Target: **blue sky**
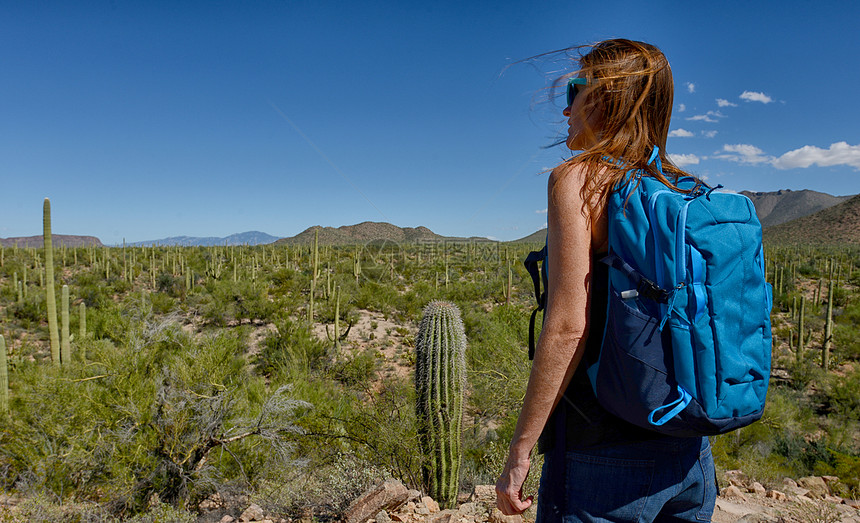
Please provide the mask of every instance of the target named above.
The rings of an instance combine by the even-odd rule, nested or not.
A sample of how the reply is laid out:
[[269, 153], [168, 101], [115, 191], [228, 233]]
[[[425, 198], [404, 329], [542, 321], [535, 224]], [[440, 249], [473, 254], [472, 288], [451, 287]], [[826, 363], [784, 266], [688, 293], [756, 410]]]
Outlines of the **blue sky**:
[[371, 220], [413, 227], [423, 225], [440, 234], [515, 240], [545, 225], [547, 170], [571, 154], [562, 147], [543, 149], [563, 129], [560, 103], [547, 102], [543, 88], [566, 69], [551, 60], [529, 65], [515, 62], [547, 51], [619, 36], [659, 45], [672, 64], [676, 87], [669, 152], [688, 170], [733, 190], [811, 189], [837, 195], [860, 193], [860, 133], [858, 4], [851, 2], [559, 2], [344, 2], [315, 1], [189, 2], [4, 2], [0, 9], [0, 173], [4, 189], [0, 212], [0, 237], [40, 235], [42, 199], [52, 199], [54, 233], [93, 235], [110, 244], [180, 235], [223, 236], [252, 229], [289, 237], [313, 225], [340, 226]]

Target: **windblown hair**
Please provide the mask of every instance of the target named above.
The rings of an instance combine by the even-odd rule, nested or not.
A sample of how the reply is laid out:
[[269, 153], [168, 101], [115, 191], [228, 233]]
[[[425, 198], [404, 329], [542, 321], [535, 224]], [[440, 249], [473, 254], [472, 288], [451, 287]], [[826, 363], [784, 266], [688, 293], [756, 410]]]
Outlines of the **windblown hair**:
[[[624, 39], [612, 39], [589, 46], [567, 49], [579, 52], [579, 69], [556, 80], [555, 87], [566, 86], [568, 79], [577, 75], [590, 79], [590, 85], [579, 95], [587, 98], [580, 106], [580, 117], [585, 126], [582, 132], [589, 133], [593, 145], [565, 162], [572, 165], [584, 164], [586, 168], [586, 180], [581, 193], [584, 202], [588, 202], [591, 216], [603, 209], [610, 193], [620, 187], [629, 169], [642, 169], [668, 186], [675, 188], [678, 178], [687, 174], [672, 163], [665, 151], [673, 103], [673, 79], [668, 61], [658, 48], [650, 44]], [[645, 165], [655, 145], [659, 147], [664, 176], [653, 165]], [[598, 128], [589, 128], [587, 116], [593, 111], [599, 111]]]

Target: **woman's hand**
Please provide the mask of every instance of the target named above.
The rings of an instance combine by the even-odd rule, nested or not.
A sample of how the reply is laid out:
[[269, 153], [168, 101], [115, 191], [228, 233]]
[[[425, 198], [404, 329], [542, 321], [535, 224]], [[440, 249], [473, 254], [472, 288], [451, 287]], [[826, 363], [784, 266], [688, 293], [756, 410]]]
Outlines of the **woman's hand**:
[[532, 505], [533, 500], [533, 496], [529, 496], [525, 499], [522, 499], [523, 494], [522, 489], [529, 472], [530, 466], [530, 461], [528, 457], [523, 458], [518, 460], [509, 455], [505, 468], [496, 484], [497, 506], [503, 514], [508, 515], [521, 514]]

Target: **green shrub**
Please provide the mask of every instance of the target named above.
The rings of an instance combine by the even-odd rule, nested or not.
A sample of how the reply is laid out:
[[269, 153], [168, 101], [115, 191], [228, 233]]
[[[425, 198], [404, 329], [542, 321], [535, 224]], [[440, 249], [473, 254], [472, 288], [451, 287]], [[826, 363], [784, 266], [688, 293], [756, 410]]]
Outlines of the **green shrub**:
[[256, 359], [256, 367], [259, 372], [267, 375], [274, 374], [286, 380], [291, 380], [297, 377], [308, 377], [312, 370], [321, 368], [326, 351], [326, 344], [313, 335], [305, 323], [292, 320], [288, 318], [276, 321], [276, 330], [264, 339], [261, 350]]
[[378, 357], [379, 353], [374, 349], [368, 349], [353, 355], [348, 355], [334, 363], [331, 370], [333, 377], [348, 386], [357, 386], [361, 388], [368, 387], [379, 364]]
[[[234, 337], [223, 335], [195, 340], [182, 333], [176, 324], [145, 323], [128, 336], [130, 346], [118, 346], [106, 340], [86, 340], [89, 364], [72, 363], [61, 368], [26, 364], [15, 372], [17, 388], [12, 407], [16, 414], [11, 423], [0, 428], [0, 471], [5, 471], [3, 482], [25, 492], [45, 492], [61, 500], [70, 496], [101, 502], [116, 514], [135, 514], [145, 509], [153, 495], [177, 507], [192, 506], [233, 474], [242, 474], [245, 481], [256, 481], [242, 461], [278, 468], [290, 465], [292, 440], [300, 430], [292, 420], [309, 405], [290, 399], [284, 386], [268, 392], [263, 382], [248, 375], [242, 353], [244, 346]], [[245, 438], [256, 439], [256, 445], [242, 445]], [[216, 455], [215, 448], [227, 450]]]

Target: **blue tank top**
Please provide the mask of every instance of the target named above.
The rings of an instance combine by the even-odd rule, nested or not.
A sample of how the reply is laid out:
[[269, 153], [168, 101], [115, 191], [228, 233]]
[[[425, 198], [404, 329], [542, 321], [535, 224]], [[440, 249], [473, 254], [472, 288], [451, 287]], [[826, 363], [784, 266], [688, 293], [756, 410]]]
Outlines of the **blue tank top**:
[[554, 447], [556, 438], [563, 437], [566, 450], [579, 450], [665, 438], [669, 437], [626, 422], [608, 412], [598, 403], [586, 372], [589, 365], [596, 360], [599, 355], [606, 318], [606, 304], [608, 289], [608, 266], [598, 261], [604, 255], [596, 255], [593, 260], [589, 320], [589, 334], [586, 344], [585, 354], [577, 368], [562, 398], [547, 423], [538, 441], [538, 453], [546, 453]]

